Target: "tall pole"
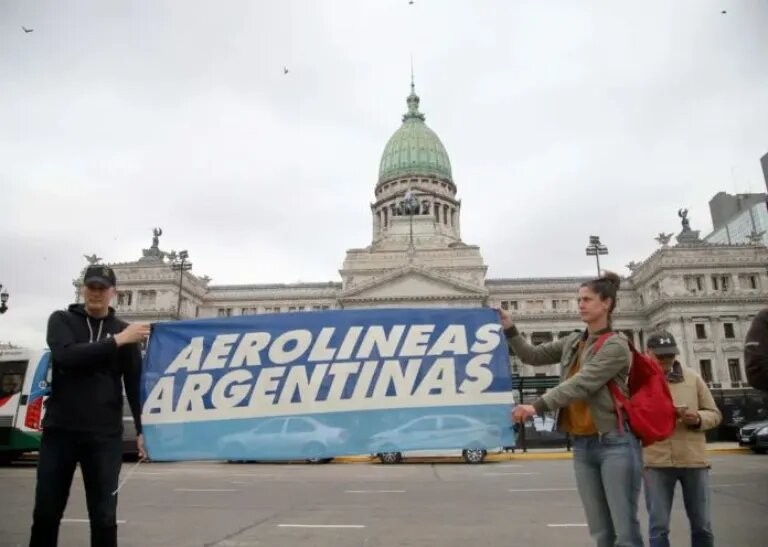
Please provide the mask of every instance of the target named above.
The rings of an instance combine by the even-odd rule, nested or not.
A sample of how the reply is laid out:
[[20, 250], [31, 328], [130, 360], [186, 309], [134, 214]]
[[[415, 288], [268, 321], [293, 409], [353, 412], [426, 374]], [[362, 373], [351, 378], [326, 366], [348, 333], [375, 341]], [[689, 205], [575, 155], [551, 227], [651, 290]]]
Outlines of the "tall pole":
[[405, 194], [403, 202], [403, 208], [409, 216], [409, 246], [412, 250], [414, 246], [413, 241], [413, 217], [416, 207], [418, 207], [418, 201], [409, 188]]
[[183, 279], [184, 271], [191, 269], [191, 264], [187, 262], [189, 256], [187, 250], [181, 250], [178, 256], [179, 261], [172, 265], [172, 270], [179, 270], [179, 284], [176, 319], [181, 319], [181, 310], [183, 287]]
[[608, 255], [608, 248], [600, 242], [599, 236], [589, 236], [589, 244], [586, 248], [586, 256], [595, 256], [596, 260], [597, 270], [597, 277], [600, 278], [601, 276], [601, 271], [599, 257], [601, 255]]

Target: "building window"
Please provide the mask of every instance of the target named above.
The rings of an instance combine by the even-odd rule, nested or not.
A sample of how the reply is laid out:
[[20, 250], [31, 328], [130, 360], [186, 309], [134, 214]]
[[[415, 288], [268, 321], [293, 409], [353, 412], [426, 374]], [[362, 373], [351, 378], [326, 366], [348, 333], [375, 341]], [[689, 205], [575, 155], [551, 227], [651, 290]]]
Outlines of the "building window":
[[729, 374], [731, 382], [741, 382], [742, 380], [740, 363], [740, 359], [736, 358], [730, 358], [727, 360], [728, 366]]
[[526, 302], [526, 308], [533, 311], [539, 311], [544, 309], [544, 300], [530, 300]]
[[724, 323], [724, 335], [726, 339], [735, 339], [734, 325], [733, 323]]
[[138, 298], [138, 302], [140, 306], [147, 308], [151, 308], [155, 306], [156, 302], [156, 290], [143, 290], [139, 291]]
[[706, 339], [707, 338], [706, 329], [705, 325], [701, 323], [696, 323], [698, 324], [695, 324], [696, 335], [697, 339], [702, 340]]
[[707, 359], [703, 359], [699, 361], [701, 376], [705, 383], [713, 383], [712, 365], [711, 360]]
[[131, 306], [132, 302], [132, 295], [133, 295], [132, 291], [118, 291], [117, 296], [117, 302], [118, 306]]
[[570, 307], [570, 301], [566, 299], [559, 299], [555, 300], [552, 300], [552, 308], [558, 310], [568, 310]]
[[509, 302], [507, 301], [501, 301], [501, 308], [504, 310], [508, 310], [509, 308]]
[[750, 275], [748, 279], [749, 279], [749, 288], [752, 289], [757, 289], [758, 287], [757, 280], [757, 276], [753, 275]]
[[330, 308], [330, 306], [328, 305], [322, 305], [321, 308], [323, 310], [329, 310]]
[[321, 310], [321, 306], [319, 305], [313, 305], [312, 308], [313, 311], [319, 311]]
[[686, 276], [685, 279], [686, 288], [691, 292], [695, 292], [702, 291], [704, 286], [703, 281], [704, 281], [703, 276]]
[[232, 308], [219, 308], [218, 311], [218, 317], [230, 317], [232, 314]]
[[720, 290], [723, 292], [729, 292], [729, 276], [712, 276], [712, 284], [714, 290]]

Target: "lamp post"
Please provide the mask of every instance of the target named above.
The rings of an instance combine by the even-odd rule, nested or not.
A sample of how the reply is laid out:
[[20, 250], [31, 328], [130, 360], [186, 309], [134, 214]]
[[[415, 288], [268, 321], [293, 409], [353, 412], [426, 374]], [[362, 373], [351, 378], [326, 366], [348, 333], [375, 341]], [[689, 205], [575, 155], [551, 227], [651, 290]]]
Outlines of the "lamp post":
[[187, 249], [180, 251], [176, 261], [175, 259], [171, 266], [173, 271], [179, 271], [179, 282], [178, 297], [176, 318], [181, 320], [180, 313], [182, 298], [183, 279], [184, 271], [191, 270], [192, 264], [186, 261], [189, 257]]
[[5, 313], [8, 309], [7, 302], [9, 298], [9, 294], [7, 290], [3, 289], [3, 285], [0, 283], [0, 314]]
[[608, 254], [608, 248], [600, 242], [599, 236], [589, 236], [589, 246], [586, 247], [586, 256], [595, 256], [597, 265], [597, 273], [598, 279], [601, 275], [599, 256]]

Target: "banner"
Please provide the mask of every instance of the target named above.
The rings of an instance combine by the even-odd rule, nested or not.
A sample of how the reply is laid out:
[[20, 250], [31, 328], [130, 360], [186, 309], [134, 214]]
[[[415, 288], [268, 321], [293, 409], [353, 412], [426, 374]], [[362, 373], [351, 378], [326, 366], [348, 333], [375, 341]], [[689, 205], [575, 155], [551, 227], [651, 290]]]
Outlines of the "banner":
[[495, 311], [488, 309], [369, 309], [288, 313], [154, 323], [142, 373], [143, 428], [148, 454], [154, 460], [216, 459], [253, 460], [323, 459], [336, 456], [433, 449], [492, 449], [515, 445], [509, 416], [513, 398], [507, 346]]

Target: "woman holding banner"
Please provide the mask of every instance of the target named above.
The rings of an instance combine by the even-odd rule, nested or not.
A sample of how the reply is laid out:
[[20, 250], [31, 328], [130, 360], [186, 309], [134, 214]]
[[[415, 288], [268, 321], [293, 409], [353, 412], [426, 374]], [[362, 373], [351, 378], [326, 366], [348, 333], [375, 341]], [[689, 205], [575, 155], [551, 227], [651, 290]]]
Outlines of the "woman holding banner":
[[640, 442], [628, 427], [620, 431], [613, 398], [607, 384], [613, 380], [627, 396], [627, 383], [631, 354], [626, 338], [619, 334], [608, 337], [598, 352], [594, 351], [595, 342], [603, 334], [611, 331], [611, 315], [616, 305], [620, 278], [615, 273], [605, 272], [603, 277], [586, 282], [579, 288], [578, 301], [579, 313], [586, 326], [585, 330], [549, 343], [533, 346], [520, 335], [509, 313], [499, 309], [500, 320], [510, 347], [523, 362], [535, 366], [561, 363], [561, 383], [530, 405], [520, 404], [513, 409], [513, 420], [521, 422], [535, 415], [543, 415], [545, 411], [558, 411], [556, 422], [559, 430], [570, 434], [573, 440], [574, 466], [577, 488], [585, 511], [590, 534], [598, 547], [611, 547], [615, 546], [642, 547], [643, 542], [637, 513], [642, 471]]

